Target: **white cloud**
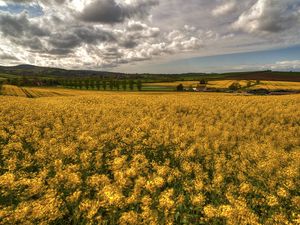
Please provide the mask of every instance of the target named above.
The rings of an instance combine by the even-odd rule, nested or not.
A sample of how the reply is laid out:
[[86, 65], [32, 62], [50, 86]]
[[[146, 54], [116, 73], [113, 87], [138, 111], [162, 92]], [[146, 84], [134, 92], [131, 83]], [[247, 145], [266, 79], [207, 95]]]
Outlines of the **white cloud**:
[[231, 1], [226, 1], [222, 4], [213, 10], [212, 13], [215, 16], [222, 16], [227, 14], [233, 11], [236, 7], [236, 1], [234, 0], [229, 0]]
[[7, 3], [4, 1], [0, 0], [0, 6], [7, 6]]
[[[5, 64], [15, 57], [25, 63], [38, 63], [42, 65], [48, 65], [72, 68], [85, 68], [100, 69], [104, 67], [114, 67], [149, 60], [205, 55], [211, 55], [245, 51], [252, 51], [281, 46], [287, 46], [300, 43], [299, 23], [300, 5], [299, 0], [245, 0], [241, 1], [233, 0], [190, 0], [186, 1], [176, 0], [42, 0], [12, 0], [0, 1], [0, 5], [4, 5], [8, 2], [18, 4], [35, 6], [40, 5], [43, 11], [39, 16], [32, 18], [25, 13], [5, 12], [0, 12], [0, 45], [8, 54], [0, 54], [6, 59]], [[280, 32], [288, 29], [288, 32]]]
[[300, 69], [300, 60], [292, 60], [290, 61], [279, 61], [272, 65], [270, 65], [270, 68], [274, 70], [287, 70]]
[[295, 26], [299, 21], [300, 15], [299, 11], [300, 5], [298, 1], [292, 0], [258, 0], [250, 9], [241, 14], [239, 18], [233, 25], [234, 29], [239, 29], [249, 33], [258, 32], [265, 32], [276, 33], [282, 31], [287, 30]]

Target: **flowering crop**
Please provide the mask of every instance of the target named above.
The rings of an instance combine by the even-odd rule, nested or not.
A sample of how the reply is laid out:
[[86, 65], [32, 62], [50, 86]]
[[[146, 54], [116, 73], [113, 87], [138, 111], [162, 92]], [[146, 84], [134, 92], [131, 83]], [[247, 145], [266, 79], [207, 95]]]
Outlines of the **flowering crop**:
[[0, 96], [0, 210], [0, 224], [300, 224], [300, 178], [299, 174], [300, 156], [300, 95], [280, 96], [236, 96], [228, 94], [190, 93], [149, 93], [145, 94], [131, 93], [95, 93], [81, 96], [38, 98], [34, 99]]
[[30, 87], [20, 87], [12, 85], [3, 85], [1, 92], [2, 95], [10, 96], [27, 97], [31, 98], [44, 97], [64, 96], [68, 96], [73, 95], [77, 92], [72, 90], [72, 91], [64, 89], [58, 89]]
[[[226, 89], [227, 88], [234, 83], [239, 83], [242, 87], [252, 89], [257, 89], [262, 88], [267, 89], [271, 91], [278, 90], [290, 90], [299, 91], [300, 89], [300, 82], [293, 82], [271, 81], [260, 81], [260, 84], [256, 84], [256, 80], [250, 80], [252, 81], [244, 80], [209, 80], [206, 86], [208, 88]], [[179, 84], [183, 84], [185, 88], [194, 87], [195, 89], [199, 83], [199, 81], [178, 81], [174, 82], [152, 83], [145, 83], [144, 86], [148, 86], [167, 87], [173, 88], [175, 89]], [[250, 81], [251, 87], [247, 87], [247, 86]]]

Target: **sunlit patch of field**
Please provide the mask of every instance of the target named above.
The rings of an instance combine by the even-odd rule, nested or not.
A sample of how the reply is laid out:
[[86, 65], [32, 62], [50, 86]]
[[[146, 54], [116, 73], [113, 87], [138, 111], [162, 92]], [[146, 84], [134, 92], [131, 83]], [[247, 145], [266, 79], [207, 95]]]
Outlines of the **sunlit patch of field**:
[[106, 95], [111, 95], [118, 94], [118, 92], [122, 92], [123, 95], [129, 95], [127, 94], [138, 95], [143, 95], [156, 94], [161, 95], [168, 94], [168, 92], [163, 92], [166, 91], [173, 91], [173, 89], [172, 88], [168, 88], [162, 89], [158, 87], [159, 88], [149, 88], [148, 90], [149, 92], [126, 91], [108, 91], [110, 90], [104, 91], [91, 90], [81, 89], [83, 90], [77, 89], [54, 88], [52, 87], [20, 87], [12, 85], [3, 85], [2, 89], [0, 92], [1, 95], [8, 96], [14, 96], [31, 98], [48, 97], [71, 96], [85, 96]]
[[[247, 224], [251, 225], [268, 224], [299, 224], [300, 151], [300, 95], [270, 96], [238, 96], [234, 94], [215, 93], [133, 92], [108, 92], [67, 90], [66, 93], [77, 93], [73, 96], [40, 98], [33, 99], [0, 95], [0, 224], [154, 224]], [[28, 89], [36, 94], [39, 89], [42, 93], [44, 88]], [[49, 89], [51, 93], [57, 89]]]
[[270, 90], [295, 90], [299, 91], [300, 89], [300, 82], [291, 82], [273, 81], [261, 81], [259, 85], [256, 85], [250, 88], [253, 89], [262, 88]]
[[26, 87], [20, 87], [12, 85], [3, 85], [1, 92], [2, 95], [10, 96], [27, 97], [32, 98], [45, 97], [64, 96], [69, 96], [78, 94], [79, 91], [73, 90], [62, 89], [54, 88], [46, 88]]
[[[175, 82], [170, 82], [152, 83], [145, 83], [144, 86], [148, 86], [165, 87], [171, 87], [175, 89], [179, 84], [184, 84], [182, 85], [186, 88], [192, 87], [195, 88], [201, 82], [199, 81], [177, 81]], [[215, 80], [213, 81], [208, 81], [207, 87], [210, 88], [228, 88], [232, 83], [236, 82], [241, 84], [241, 86], [245, 86], [247, 85], [247, 81], [242, 80], [237, 81], [233, 80]]]
[[3, 95], [12, 96], [27, 97], [26, 93], [20, 88], [16, 86], [12, 85], [3, 85], [1, 90], [1, 94]]
[[[251, 87], [250, 85], [249, 89], [255, 89], [264, 88], [270, 90], [300, 90], [300, 82], [293, 82], [271, 81], [260, 81], [260, 84], [256, 84], [256, 80], [249, 80], [251, 81], [245, 80], [212, 80], [207, 82], [207, 88], [224, 89], [229, 88], [230, 85], [235, 82], [240, 84], [242, 88], [247, 88], [248, 83], [250, 82]], [[151, 83], [145, 83], [144, 86], [149, 87], [149, 86], [174, 88], [175, 89], [180, 84], [184, 84], [182, 85], [186, 88], [193, 87], [193, 88], [197, 86], [199, 83], [199, 81], [175, 81], [177, 82], [173, 82]]]
[[214, 81], [209, 81], [207, 85], [208, 88], [218, 88], [222, 89], [227, 88], [233, 83], [238, 83], [243, 87], [245, 87], [247, 85], [248, 81], [244, 80], [234, 81], [236, 80], [218, 80]]

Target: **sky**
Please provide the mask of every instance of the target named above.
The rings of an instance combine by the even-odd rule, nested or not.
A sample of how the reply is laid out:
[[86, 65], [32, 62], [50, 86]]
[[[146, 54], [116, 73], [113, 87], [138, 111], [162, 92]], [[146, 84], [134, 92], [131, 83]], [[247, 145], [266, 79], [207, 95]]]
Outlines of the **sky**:
[[87, 69], [113, 71], [132, 73], [174, 73], [197, 72], [216, 72], [264, 70], [300, 71], [300, 0], [165, 0], [4, 0], [0, 0], [0, 65], [31, 64], [41, 66], [59, 67], [69, 69]]

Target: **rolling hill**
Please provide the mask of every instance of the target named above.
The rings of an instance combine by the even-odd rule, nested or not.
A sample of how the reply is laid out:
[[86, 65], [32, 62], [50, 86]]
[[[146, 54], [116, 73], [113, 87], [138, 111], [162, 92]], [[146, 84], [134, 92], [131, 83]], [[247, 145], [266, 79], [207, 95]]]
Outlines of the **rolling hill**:
[[143, 74], [130, 74], [115, 72], [100, 71], [90, 70], [70, 70], [59, 68], [43, 67], [24, 64], [26, 65], [9, 66], [0, 66], [0, 79], [7, 78], [15, 78], [23, 76], [29, 77], [52, 78], [71, 78], [69, 79], [86, 77], [101, 78], [110, 78], [114, 79], [119, 78], [123, 78], [142, 79], [148, 82], [166, 81], [197, 80], [201, 79], [218, 80], [258, 80], [281, 81], [287, 81], [300, 82], [300, 72], [288, 72], [266, 71], [237, 72], [235, 73], [213, 73], [209, 74], [201, 73], [168, 74], [151, 74], [147, 73]]

